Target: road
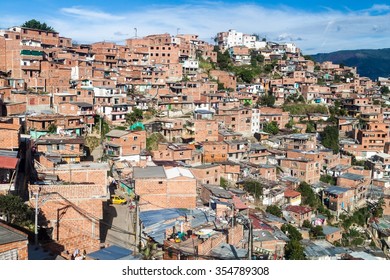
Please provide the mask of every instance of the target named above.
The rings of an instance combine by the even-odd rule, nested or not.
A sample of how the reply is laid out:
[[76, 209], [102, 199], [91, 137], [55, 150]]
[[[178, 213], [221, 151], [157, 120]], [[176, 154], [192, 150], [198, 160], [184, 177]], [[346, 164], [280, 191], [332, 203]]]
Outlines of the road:
[[135, 218], [135, 211], [133, 208], [131, 211], [128, 205], [120, 205], [104, 204], [104, 213], [102, 231], [103, 242], [107, 245], [116, 245], [133, 250], [135, 250], [135, 239], [134, 235], [135, 228], [134, 224]]

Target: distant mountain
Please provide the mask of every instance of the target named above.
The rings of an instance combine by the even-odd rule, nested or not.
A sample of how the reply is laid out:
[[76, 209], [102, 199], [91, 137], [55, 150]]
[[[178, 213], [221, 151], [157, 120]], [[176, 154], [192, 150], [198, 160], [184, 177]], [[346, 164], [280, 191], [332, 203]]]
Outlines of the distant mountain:
[[357, 67], [357, 71], [360, 76], [368, 77], [375, 81], [379, 77], [390, 77], [390, 48], [386, 48], [384, 49], [376, 49], [354, 50], [346, 50], [329, 53], [321, 53], [314, 55], [310, 55], [314, 60], [318, 62], [331, 61], [334, 63], [341, 64], [352, 67], [355, 66]]

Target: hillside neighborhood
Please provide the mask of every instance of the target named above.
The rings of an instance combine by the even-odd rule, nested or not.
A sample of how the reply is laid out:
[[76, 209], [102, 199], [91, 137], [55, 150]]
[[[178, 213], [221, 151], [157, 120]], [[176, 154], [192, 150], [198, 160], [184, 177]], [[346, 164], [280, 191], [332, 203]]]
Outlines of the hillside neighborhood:
[[379, 77], [375, 80], [360, 76], [357, 68], [328, 61], [317, 63], [292, 43], [271, 42], [256, 34], [246, 34], [233, 29], [216, 33], [212, 43], [201, 40], [197, 34], [157, 34], [127, 39], [124, 44], [105, 41], [82, 45], [49, 28], [39, 28], [26, 25], [0, 29], [0, 260], [105, 260], [109, 259], [206, 260], [304, 260], [384, 260], [390, 258], [390, 77]]

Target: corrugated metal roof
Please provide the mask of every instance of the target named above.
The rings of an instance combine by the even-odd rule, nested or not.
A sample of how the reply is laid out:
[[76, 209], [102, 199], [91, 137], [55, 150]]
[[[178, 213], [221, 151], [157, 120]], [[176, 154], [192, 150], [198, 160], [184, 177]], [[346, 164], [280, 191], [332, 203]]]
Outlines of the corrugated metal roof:
[[130, 133], [129, 131], [121, 130], [114, 130], [116, 129], [112, 130], [108, 133], [107, 132], [106, 137], [113, 137], [117, 138], [118, 136], [118, 138], [126, 135]]
[[170, 179], [178, 177], [183, 177], [194, 178], [194, 177], [191, 171], [187, 169], [179, 167], [174, 167], [176, 168], [172, 168], [165, 170], [166, 175], [168, 179]]
[[166, 178], [166, 174], [164, 168], [161, 166], [150, 166], [142, 168], [140, 167], [134, 167], [133, 170], [133, 177], [134, 179], [147, 178]]
[[326, 235], [332, 234], [337, 232], [341, 230], [341, 229], [337, 227], [328, 226], [324, 226], [322, 227], [323, 229], [323, 233]]
[[[196, 228], [209, 222], [209, 217], [206, 213], [200, 210], [196, 209], [188, 209], [171, 208], [167, 209], [163, 209], [144, 211], [140, 212], [140, 219], [144, 227], [143, 232], [150, 237], [154, 239], [157, 243], [163, 244], [165, 237], [166, 239], [165, 233], [166, 229], [171, 228], [174, 226], [180, 226], [180, 222], [185, 221], [186, 216], [192, 227], [192, 228]], [[210, 219], [211, 220], [216, 217], [212, 216]]]
[[210, 255], [210, 256], [214, 257], [218, 259], [231, 260], [236, 260], [243, 259], [247, 257], [248, 251], [247, 249], [236, 248], [236, 247], [230, 244], [225, 243], [221, 243], [216, 247], [211, 250]]
[[339, 176], [341, 178], [357, 181], [364, 180], [365, 176], [357, 174], [351, 173], [345, 173]]
[[328, 192], [328, 193], [337, 195], [340, 194], [347, 192], [349, 189], [350, 188], [345, 188], [337, 186], [333, 186], [329, 187], [323, 190], [326, 192]]
[[12, 228], [1, 223], [0, 224], [0, 243], [1, 245], [15, 242], [27, 240], [28, 239], [27, 235], [24, 234]]
[[119, 246], [113, 245], [106, 248], [101, 249], [97, 251], [87, 254], [87, 257], [97, 260], [115, 260], [136, 259], [132, 255], [133, 251]]
[[228, 191], [221, 187], [217, 185], [203, 184], [202, 186], [211, 192], [213, 196], [215, 196], [219, 198], [224, 198], [231, 199], [232, 197], [232, 196]]

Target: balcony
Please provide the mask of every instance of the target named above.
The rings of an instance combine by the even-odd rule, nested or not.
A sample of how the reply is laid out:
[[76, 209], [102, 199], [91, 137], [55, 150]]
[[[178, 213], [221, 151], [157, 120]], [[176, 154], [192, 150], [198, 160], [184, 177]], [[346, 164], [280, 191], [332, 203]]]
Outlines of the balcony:
[[24, 60], [34, 61], [38, 61], [43, 60], [43, 56], [26, 55], [21, 55], [21, 59]]
[[86, 111], [77, 111], [77, 114], [80, 115], [84, 116], [87, 115], [93, 115], [95, 112], [92, 110], [88, 110]]
[[40, 66], [37, 62], [37, 64], [27, 65], [21, 65], [21, 69], [27, 71], [40, 71]]

